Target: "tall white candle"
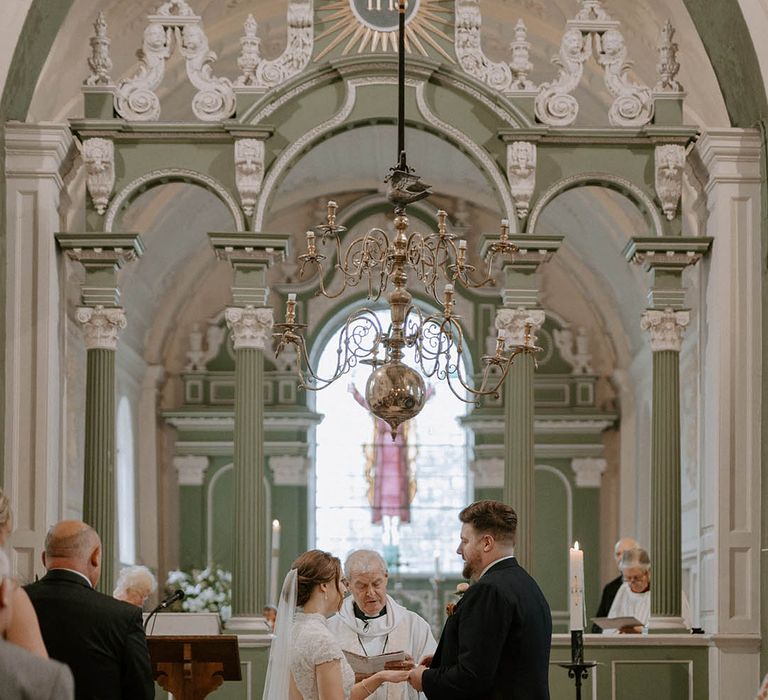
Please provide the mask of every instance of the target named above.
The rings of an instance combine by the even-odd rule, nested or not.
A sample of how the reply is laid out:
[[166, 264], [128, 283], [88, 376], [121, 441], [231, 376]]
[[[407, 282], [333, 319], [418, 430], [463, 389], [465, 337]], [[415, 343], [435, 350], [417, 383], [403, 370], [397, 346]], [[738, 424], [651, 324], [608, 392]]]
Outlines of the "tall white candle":
[[440, 554], [439, 550], [434, 550], [435, 579], [439, 579], [441, 574], [440, 561]]
[[273, 553], [277, 552], [279, 555], [280, 541], [281, 525], [279, 520], [275, 519], [272, 523], [272, 547]]
[[583, 631], [584, 627], [584, 568], [583, 551], [579, 549], [578, 542], [574, 542], [574, 547], [570, 549], [569, 558], [569, 597], [570, 631]]
[[280, 547], [280, 538], [281, 526], [279, 520], [275, 519], [272, 523], [271, 561], [270, 590], [269, 600], [272, 605], [276, 605], [278, 594], [277, 588], [278, 582], [279, 553]]

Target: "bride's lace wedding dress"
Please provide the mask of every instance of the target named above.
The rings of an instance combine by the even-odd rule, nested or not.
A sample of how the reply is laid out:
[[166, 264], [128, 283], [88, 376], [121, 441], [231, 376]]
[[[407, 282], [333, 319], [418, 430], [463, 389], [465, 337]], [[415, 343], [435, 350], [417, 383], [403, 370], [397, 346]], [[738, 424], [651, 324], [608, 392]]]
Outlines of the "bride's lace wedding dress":
[[346, 660], [339, 644], [327, 628], [327, 622], [324, 616], [318, 613], [304, 613], [297, 611], [293, 622], [292, 637], [292, 645], [290, 669], [297, 687], [305, 700], [319, 700], [315, 667], [320, 664], [339, 659], [341, 664], [344, 698], [349, 698], [354, 681], [354, 672]]

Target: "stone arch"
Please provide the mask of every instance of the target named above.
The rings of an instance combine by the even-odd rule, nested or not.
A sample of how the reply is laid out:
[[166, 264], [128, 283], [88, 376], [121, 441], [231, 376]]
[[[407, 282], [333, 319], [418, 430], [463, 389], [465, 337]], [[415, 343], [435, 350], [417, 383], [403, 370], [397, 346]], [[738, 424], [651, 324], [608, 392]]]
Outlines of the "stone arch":
[[657, 236], [664, 236], [663, 224], [658, 209], [653, 201], [639, 186], [624, 178], [610, 173], [600, 172], [587, 172], [565, 178], [557, 181], [551, 185], [538, 197], [530, 215], [527, 234], [536, 234], [536, 225], [543, 210], [560, 194], [579, 187], [592, 186], [604, 187], [615, 191], [627, 198], [637, 207], [644, 219], [648, 222], [650, 231]]
[[216, 195], [232, 215], [237, 231], [245, 231], [245, 221], [241, 209], [229, 191], [215, 179], [205, 174], [192, 170], [180, 168], [168, 168], [150, 171], [130, 182], [118, 192], [111, 202], [104, 217], [104, 228], [105, 232], [111, 232], [118, 215], [123, 207], [131, 202], [140, 194], [152, 187], [170, 182], [182, 182], [200, 186]]

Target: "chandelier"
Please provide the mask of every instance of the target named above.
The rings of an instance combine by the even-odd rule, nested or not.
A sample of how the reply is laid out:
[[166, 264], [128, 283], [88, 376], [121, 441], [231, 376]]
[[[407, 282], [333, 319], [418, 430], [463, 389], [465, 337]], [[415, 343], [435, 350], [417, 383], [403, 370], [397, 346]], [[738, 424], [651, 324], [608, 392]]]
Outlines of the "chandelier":
[[[431, 195], [430, 187], [407, 164], [404, 142], [405, 46], [404, 42], [405, 0], [399, 0], [398, 105], [398, 162], [386, 176], [388, 202], [394, 205], [394, 235], [375, 227], [342, 246], [345, 227], [337, 224], [337, 203], [328, 201], [326, 222], [306, 232], [306, 252], [298, 256], [300, 279], [308, 271], [319, 276], [319, 294], [332, 299], [365, 282], [369, 301], [375, 303], [386, 291], [391, 323], [383, 325], [372, 307], [358, 308], [348, 316], [339, 335], [335, 366], [329, 376], [320, 376], [312, 366], [302, 332], [306, 325], [296, 321], [296, 294], [288, 294], [284, 323], [275, 324], [278, 356], [287, 346], [295, 346], [299, 385], [306, 390], [321, 390], [362, 362], [373, 367], [366, 385], [365, 397], [371, 413], [389, 423], [393, 440], [398, 426], [419, 414], [428, 395], [422, 374], [403, 362], [405, 348], [410, 348], [423, 376], [446, 381], [454, 394], [464, 402], [477, 404], [484, 395], [496, 398], [516, 355], [536, 352], [528, 325], [521, 345], [507, 349], [505, 332], [499, 329], [494, 353], [481, 356], [482, 370], [478, 383], [465, 370], [467, 351], [464, 334], [455, 307], [455, 284], [473, 289], [494, 284], [492, 273], [496, 261], [505, 257], [511, 261], [518, 248], [509, 239], [509, 222], [502, 219], [499, 238], [488, 245], [485, 269], [479, 270], [467, 261], [467, 241], [448, 231], [446, 211], [437, 211], [437, 231], [426, 234], [410, 232], [405, 206]], [[416, 304], [406, 286], [409, 278], [415, 278], [440, 310], [429, 313]], [[324, 281], [332, 270], [342, 279], [336, 290], [327, 289]], [[318, 245], [334, 247], [335, 257], [330, 258], [319, 251]]]

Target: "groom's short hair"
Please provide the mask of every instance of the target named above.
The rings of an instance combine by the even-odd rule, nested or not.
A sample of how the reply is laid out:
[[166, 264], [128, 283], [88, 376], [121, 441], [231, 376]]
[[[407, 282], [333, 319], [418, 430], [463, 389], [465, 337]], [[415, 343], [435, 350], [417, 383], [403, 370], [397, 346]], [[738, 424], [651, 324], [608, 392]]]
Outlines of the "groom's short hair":
[[510, 506], [502, 502], [491, 500], [484, 500], [473, 503], [462, 510], [459, 515], [460, 521], [471, 525], [476, 532], [491, 535], [499, 542], [514, 544], [518, 519], [515, 510]]

